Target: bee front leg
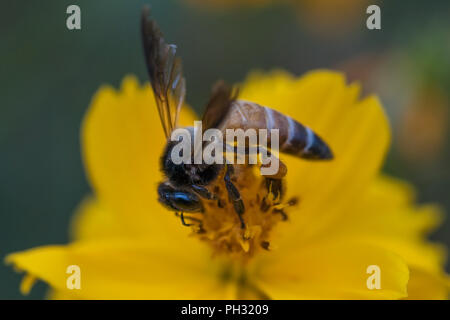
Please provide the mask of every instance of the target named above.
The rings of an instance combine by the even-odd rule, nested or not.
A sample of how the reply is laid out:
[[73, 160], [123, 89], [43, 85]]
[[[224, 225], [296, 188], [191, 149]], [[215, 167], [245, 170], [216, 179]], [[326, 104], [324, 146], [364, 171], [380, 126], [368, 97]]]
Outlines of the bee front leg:
[[202, 197], [208, 200], [213, 200], [217, 199], [216, 195], [212, 193], [206, 188], [202, 186], [194, 185], [190, 186], [193, 190], [194, 191]]
[[201, 220], [193, 217], [187, 216], [185, 217], [183, 212], [181, 212], [180, 215], [180, 217], [182, 225], [188, 227], [196, 225], [193, 223], [187, 223], [185, 219], [188, 219], [192, 221], [197, 222], [198, 228], [199, 226], [199, 231], [203, 230], [203, 225]]
[[242, 215], [244, 214], [245, 210], [244, 202], [242, 200], [240, 194], [238, 190], [234, 185], [231, 180], [231, 174], [232, 174], [234, 170], [232, 166], [230, 165], [226, 165], [226, 172], [224, 178], [226, 189], [227, 189], [230, 201], [232, 202], [235, 210], [238, 215], [241, 225], [241, 229], [245, 229], [245, 223], [244, 223]]
[[186, 227], [192, 226], [192, 224], [186, 223], [184, 215], [183, 211], [182, 213], [181, 211], [180, 216], [181, 222], [183, 226], [188, 226]]

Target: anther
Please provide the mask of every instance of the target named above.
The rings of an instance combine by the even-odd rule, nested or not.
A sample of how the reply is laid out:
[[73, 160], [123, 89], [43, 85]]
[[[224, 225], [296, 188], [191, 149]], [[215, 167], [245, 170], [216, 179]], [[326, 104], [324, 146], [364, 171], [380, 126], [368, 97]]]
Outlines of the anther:
[[269, 251], [270, 247], [270, 242], [266, 241], [262, 241], [260, 245], [261, 245], [262, 248], [268, 251]]
[[287, 205], [292, 206], [293, 206], [297, 205], [299, 201], [298, 197], [294, 197], [290, 199], [287, 203]]
[[289, 218], [288, 217], [286, 213], [285, 213], [283, 209], [274, 208], [272, 212], [272, 213], [276, 214], [280, 214], [282, 216], [282, 220], [285, 221]]
[[261, 202], [260, 209], [263, 212], [267, 212], [270, 207], [270, 206], [269, 202], [268, 204], [266, 198], [264, 197]]
[[222, 199], [218, 199], [217, 204], [219, 208], [224, 208], [226, 204], [225, 203]]

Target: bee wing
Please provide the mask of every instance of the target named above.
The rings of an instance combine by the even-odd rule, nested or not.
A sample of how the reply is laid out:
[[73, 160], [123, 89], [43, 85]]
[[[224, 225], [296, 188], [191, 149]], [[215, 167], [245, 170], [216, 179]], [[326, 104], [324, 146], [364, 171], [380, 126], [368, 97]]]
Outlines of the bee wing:
[[150, 18], [150, 10], [147, 6], [142, 10], [141, 23], [141, 28], [142, 40], [147, 68], [155, 98], [160, 118], [166, 137], [168, 137], [173, 129], [177, 127], [178, 118], [185, 96], [186, 91], [185, 86], [185, 80], [183, 76], [181, 59], [176, 56], [176, 46], [172, 44], [168, 44], [164, 41], [163, 36], [158, 26], [154, 20]]
[[237, 99], [237, 91], [235, 91], [228, 85], [223, 81], [219, 81], [214, 85], [211, 96], [207, 105], [204, 113], [202, 119], [202, 126], [204, 131], [210, 128], [217, 128], [221, 121], [225, 118], [229, 111], [233, 101]]

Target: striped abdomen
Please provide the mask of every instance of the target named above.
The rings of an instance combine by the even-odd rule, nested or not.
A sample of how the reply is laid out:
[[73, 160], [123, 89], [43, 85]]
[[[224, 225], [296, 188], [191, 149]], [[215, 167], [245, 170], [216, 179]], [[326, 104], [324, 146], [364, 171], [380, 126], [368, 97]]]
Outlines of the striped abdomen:
[[232, 104], [226, 118], [221, 123], [219, 127], [224, 133], [226, 129], [236, 129], [240, 128], [244, 130], [251, 129], [268, 129], [268, 144], [270, 141], [270, 129], [279, 129], [279, 148], [281, 152], [308, 159], [332, 159], [333, 157], [331, 150], [323, 140], [309, 128], [301, 124], [290, 117], [282, 114], [272, 109], [258, 105], [258, 104], [242, 100], [235, 100]]

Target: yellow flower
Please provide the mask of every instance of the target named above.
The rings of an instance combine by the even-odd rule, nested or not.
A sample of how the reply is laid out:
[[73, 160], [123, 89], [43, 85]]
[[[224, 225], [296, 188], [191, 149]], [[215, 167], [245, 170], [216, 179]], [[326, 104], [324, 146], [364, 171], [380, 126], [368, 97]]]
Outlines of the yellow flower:
[[[82, 130], [82, 147], [87, 174], [95, 195], [83, 201], [75, 217], [72, 229], [74, 241], [68, 245], [52, 245], [12, 254], [6, 258], [7, 262], [27, 273], [22, 284], [22, 291], [27, 292], [36, 278], [47, 282], [53, 290], [53, 298], [122, 299], [222, 299], [245, 298], [300, 299], [352, 299], [447, 298], [447, 277], [443, 270], [445, 249], [424, 240], [424, 236], [440, 222], [439, 210], [429, 205], [415, 206], [413, 191], [408, 185], [378, 173], [390, 141], [389, 127], [383, 109], [375, 96], [359, 99], [360, 87], [356, 84], [347, 85], [342, 74], [326, 71], [314, 71], [300, 78], [279, 71], [268, 74], [252, 74], [241, 87], [241, 98], [276, 108], [309, 126], [331, 145], [336, 159], [329, 162], [309, 162], [282, 156], [288, 168], [286, 200], [296, 196], [298, 203], [286, 208], [287, 222], [270, 212], [265, 215], [271, 222], [269, 227], [256, 206], [243, 216], [250, 226], [240, 239], [229, 230], [240, 230], [238, 220], [217, 219], [219, 226], [209, 228], [206, 237], [193, 228], [185, 228], [176, 217], [157, 202], [156, 185], [162, 179], [159, 169], [159, 159], [165, 140], [159, 121], [152, 93], [148, 85], [141, 87], [133, 77], [126, 77], [119, 92], [107, 86], [98, 91], [85, 118]], [[68, 265], [79, 265], [81, 272], [81, 289], [66, 289]], [[373, 264], [380, 268], [381, 289], [369, 289], [367, 285], [367, 268]], [[246, 206], [255, 201], [257, 180], [240, 186]], [[192, 125], [194, 116], [186, 106], [181, 118], [185, 125]], [[227, 213], [220, 208], [209, 208], [209, 218]], [[269, 241], [269, 251], [258, 245], [259, 236]], [[217, 237], [219, 227], [228, 230], [224, 240]], [[218, 244], [226, 242], [233, 247], [229, 252]]]

